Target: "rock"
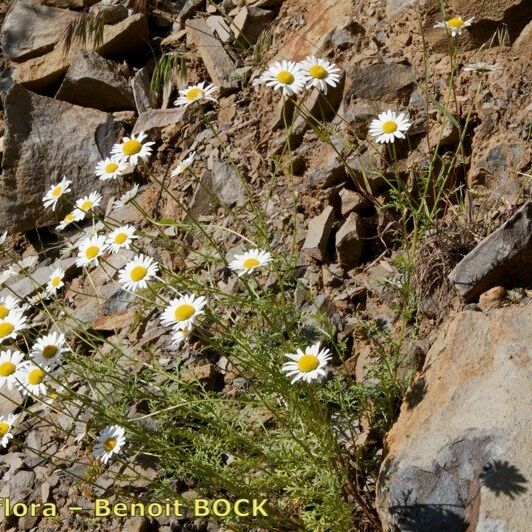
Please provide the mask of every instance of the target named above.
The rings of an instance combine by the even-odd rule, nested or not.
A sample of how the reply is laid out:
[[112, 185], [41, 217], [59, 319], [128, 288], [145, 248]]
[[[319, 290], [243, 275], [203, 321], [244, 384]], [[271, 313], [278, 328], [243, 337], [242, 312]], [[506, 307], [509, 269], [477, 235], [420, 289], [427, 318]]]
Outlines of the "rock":
[[328, 241], [335, 223], [335, 216], [333, 207], [327, 206], [320, 215], [313, 217], [309, 221], [306, 237], [302, 250], [315, 259], [323, 262], [327, 254]]
[[231, 30], [233, 31], [236, 41], [245, 46], [249, 47], [256, 43], [262, 32], [268, 27], [275, 16], [273, 12], [268, 10], [253, 6], [248, 7], [242, 7], [235, 17], [231, 26]]
[[227, 162], [214, 159], [211, 180], [212, 178], [212, 192], [223, 202], [229, 206], [235, 205], [240, 206], [244, 205], [245, 201], [245, 196], [243, 184], [235, 169]]
[[121, 527], [122, 532], [147, 532], [150, 528], [150, 520], [146, 517], [137, 516], [135, 517], [131, 517], [124, 522]]
[[3, 53], [10, 59], [17, 62], [23, 61], [49, 52], [62, 37], [68, 24], [75, 19], [76, 14], [70, 11], [54, 7], [46, 6], [30, 0], [18, 0], [12, 6], [6, 16], [2, 29], [1, 43]]
[[17, 502], [24, 501], [27, 496], [31, 493], [35, 477], [35, 473], [31, 471], [19, 471], [5, 483], [0, 492], [0, 497], [3, 498], [9, 497], [12, 501]]
[[[337, 185], [346, 179], [346, 175], [345, 166], [334, 147], [327, 143], [313, 150], [318, 152], [317, 157], [312, 153], [314, 161], [320, 161], [317, 164], [318, 168], [314, 169], [305, 176], [305, 180], [311, 188], [317, 187], [328, 188]], [[317, 167], [311, 161], [308, 167], [313, 168]]]
[[520, 209], [505, 223], [481, 242], [467, 255], [460, 261], [450, 274], [449, 278], [462, 297], [469, 302], [491, 287], [500, 285], [509, 288], [516, 286], [530, 286], [532, 282], [532, 201], [529, 201]]
[[88, 7], [98, 2], [100, 0], [35, 0], [38, 4], [60, 8], [79, 8]]
[[384, 187], [385, 183], [383, 175], [384, 173], [382, 169], [383, 162], [379, 160], [379, 155], [375, 152], [368, 150], [359, 155], [357, 154], [353, 155], [347, 159], [347, 163], [349, 170], [348, 175], [361, 189], [371, 194], [375, 195]]
[[[6, 130], [4, 157], [2, 163], [3, 174], [0, 183], [0, 225], [10, 232], [21, 231], [56, 224], [61, 215], [67, 211], [74, 199], [99, 188], [100, 182], [94, 174], [94, 167], [99, 160], [108, 155], [120, 132], [120, 128], [110, 115], [99, 111], [76, 106], [32, 93], [15, 84], [9, 91], [4, 101]], [[53, 182], [64, 175], [73, 181], [69, 200], [60, 201], [55, 212], [43, 208], [42, 197]], [[106, 186], [104, 197], [113, 194], [114, 186]]]
[[416, 87], [416, 82], [419, 76], [414, 69], [406, 65], [391, 63], [377, 63], [364, 67], [354, 67], [350, 69], [347, 74], [351, 82], [350, 87], [346, 95], [346, 99], [361, 98], [368, 100], [376, 100], [390, 103], [395, 102], [399, 102], [405, 105], [408, 103], [411, 94]]
[[340, 200], [341, 206], [341, 215], [346, 218], [351, 212], [355, 212], [359, 214], [366, 209], [370, 207], [370, 202], [363, 196], [357, 192], [346, 188], [342, 188], [339, 193]]
[[399, 418], [387, 436], [387, 455], [381, 467], [377, 490], [377, 507], [385, 530], [425, 531], [506, 530], [528, 530], [532, 519], [532, 507], [526, 493], [532, 473], [530, 458], [532, 450], [532, 430], [529, 421], [532, 398], [532, 308], [531, 304], [495, 310], [486, 314], [469, 311], [459, 313], [440, 335], [428, 353], [423, 372], [414, 384], [418, 391], [403, 402]]
[[478, 306], [481, 310], [485, 311], [497, 308], [501, 305], [502, 300], [505, 297], [506, 291], [503, 287], [498, 286], [488, 290], [480, 295], [479, 300]]
[[75, 56], [68, 70], [65, 78], [57, 94], [56, 99], [67, 101], [73, 104], [105, 111], [131, 110], [136, 108], [132, 92], [127, 79], [119, 70], [117, 64], [105, 59], [95, 52], [80, 51]]
[[92, 15], [96, 16], [105, 24], [114, 24], [123, 20], [128, 17], [128, 10], [125, 5], [109, 5], [104, 3], [104, 0], [90, 7], [89, 11]]
[[345, 221], [336, 234], [336, 239], [335, 243], [338, 260], [341, 265], [349, 269], [354, 267], [359, 263], [364, 247], [364, 227], [362, 218], [357, 214], [352, 212]]
[[3, 388], [0, 394], [0, 416], [12, 413], [23, 403], [23, 398], [18, 389], [7, 390], [7, 388]]
[[176, 23], [178, 28], [180, 29], [184, 28], [186, 20], [191, 18], [199, 11], [204, 8], [206, 0], [187, 0], [184, 4], [179, 13], [178, 18]]
[[133, 133], [137, 133], [143, 131], [147, 133], [151, 136], [155, 134], [159, 134], [162, 129], [168, 126], [182, 122], [187, 109], [182, 107], [181, 108], [163, 109], [150, 109], [142, 113], [138, 118], [133, 129]]
[[[58, 45], [49, 53], [29, 60], [16, 66], [13, 72], [13, 80], [35, 91], [41, 92], [49, 89], [59, 82], [67, 70], [79, 48], [74, 44], [67, 54], [62, 46]], [[112, 58], [132, 55], [143, 50], [148, 40], [148, 30], [146, 17], [142, 14], [135, 14], [116, 24], [104, 26], [102, 44], [93, 50], [107, 58]], [[86, 48], [91, 48], [90, 43]]]
[[207, 17], [206, 21], [213, 32], [222, 43], [226, 43], [230, 42], [233, 38], [233, 34], [226, 21], [224, 17], [220, 15], [214, 15]]
[[139, 115], [155, 107], [155, 101], [150, 88], [150, 81], [151, 73], [153, 69], [148, 67], [143, 67], [137, 71], [131, 80], [131, 86], [136, 108]]
[[529, 57], [532, 55], [531, 42], [532, 44], [532, 19], [525, 27], [521, 32], [519, 36], [515, 41], [513, 45], [513, 50], [518, 53], [525, 54]]
[[137, 313], [135, 309], [129, 309], [124, 312], [107, 316], [101, 316], [93, 322], [92, 327], [95, 331], [116, 331], [127, 327], [134, 323]]
[[204, 64], [213, 82], [219, 89], [221, 95], [227, 94], [234, 91], [238, 88], [238, 81], [232, 78], [230, 74], [236, 70], [236, 64], [213, 34], [212, 30], [206, 22], [200, 19], [194, 19], [186, 23], [186, 27], [192, 41], [196, 45], [201, 56]]

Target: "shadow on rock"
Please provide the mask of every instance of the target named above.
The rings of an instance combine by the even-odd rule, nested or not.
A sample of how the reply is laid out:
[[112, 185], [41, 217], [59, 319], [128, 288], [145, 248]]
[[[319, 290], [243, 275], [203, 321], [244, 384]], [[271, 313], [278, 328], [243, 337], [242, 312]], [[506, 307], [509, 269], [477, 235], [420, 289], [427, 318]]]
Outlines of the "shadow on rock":
[[494, 460], [487, 464], [483, 469], [480, 475], [480, 480], [483, 486], [494, 492], [498, 497], [501, 493], [513, 499], [518, 495], [525, 493], [528, 489], [525, 485], [528, 481], [519, 471], [517, 467], [511, 464], [507, 461]]

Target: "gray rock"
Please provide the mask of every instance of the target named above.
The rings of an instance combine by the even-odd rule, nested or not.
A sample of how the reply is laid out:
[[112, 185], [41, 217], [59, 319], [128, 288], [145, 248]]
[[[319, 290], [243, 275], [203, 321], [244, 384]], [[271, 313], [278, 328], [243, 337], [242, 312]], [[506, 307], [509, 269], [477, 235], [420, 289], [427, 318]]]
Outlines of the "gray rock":
[[336, 238], [335, 243], [338, 260], [343, 267], [352, 268], [359, 263], [364, 247], [364, 226], [362, 218], [357, 214], [352, 212], [345, 221], [336, 234]]
[[12, 6], [6, 16], [2, 29], [1, 41], [3, 53], [11, 60], [19, 62], [49, 52], [62, 37], [68, 24], [75, 18], [76, 14], [70, 11], [44, 5], [28, 0], [18, 0]]
[[532, 475], [532, 466], [529, 458], [532, 451], [532, 430], [529, 421], [532, 398], [532, 305], [508, 307], [485, 313], [467, 311], [461, 313], [442, 331], [428, 353], [422, 373], [407, 392], [398, 420], [389, 433], [386, 442], [387, 455], [381, 468], [377, 490], [377, 507], [385, 530], [418, 531], [493, 531], [528, 530], [532, 517], [532, 507], [527, 493]]
[[55, 99], [69, 102], [73, 104], [105, 111], [134, 110], [135, 106], [132, 92], [127, 79], [120, 71], [117, 64], [105, 59], [95, 52], [81, 51], [76, 54]]
[[209, 26], [222, 43], [227, 43], [233, 39], [233, 34], [231, 30], [226, 21], [225, 17], [220, 15], [212, 15], [207, 17], [206, 21]]
[[372, 151], [368, 150], [359, 155], [354, 155], [348, 158], [347, 163], [349, 170], [348, 174], [351, 179], [354, 180], [361, 189], [369, 193], [374, 194], [378, 193], [383, 187], [385, 183], [382, 166], [383, 166], [382, 160], [379, 160], [379, 154]]
[[139, 115], [155, 107], [155, 103], [150, 86], [150, 81], [151, 73], [153, 69], [149, 67], [143, 67], [137, 71], [131, 80], [131, 86], [136, 108]]
[[525, 286], [530, 286], [532, 282], [532, 201], [529, 201], [520, 209], [505, 223], [481, 242], [467, 255], [460, 261], [450, 274], [449, 278], [462, 297], [469, 301], [474, 299], [490, 288], [500, 285], [509, 288], [520, 285]]
[[241, 179], [237, 174], [236, 170], [227, 162], [218, 159], [214, 159], [213, 163], [212, 178], [212, 192], [224, 203], [229, 206], [235, 205], [240, 206], [244, 205], [245, 201], [245, 197], [244, 188]]
[[231, 26], [233, 32], [236, 40], [243, 45], [247, 47], [251, 46], [256, 43], [260, 35], [270, 24], [274, 18], [274, 13], [268, 10], [253, 6], [242, 7], [235, 17]]
[[334, 207], [328, 206], [319, 215], [312, 218], [309, 221], [306, 238], [302, 250], [315, 259], [323, 262], [327, 255], [327, 248], [329, 240], [335, 221]]
[[199, 11], [205, 7], [206, 0], [186, 0], [183, 5], [180, 11], [178, 16], [177, 23], [178, 28], [182, 29], [184, 27], [186, 20], [191, 18]]
[[[0, 179], [0, 225], [10, 232], [25, 231], [33, 228], [54, 225], [70, 207], [74, 199], [99, 188], [100, 182], [94, 174], [94, 167], [101, 158], [108, 155], [120, 132], [118, 125], [111, 116], [100, 111], [80, 107], [29, 92], [19, 85], [15, 85], [9, 91], [4, 101], [6, 134], [4, 155], [2, 163], [3, 174]], [[65, 199], [59, 203], [55, 212], [43, 209], [42, 198], [48, 188], [64, 175], [73, 181], [69, 201]], [[105, 187], [105, 196], [113, 193], [115, 187]]]
[[199, 18], [186, 22], [186, 26], [189, 35], [192, 41], [197, 47], [200, 55], [212, 81], [219, 88], [221, 96], [234, 91], [238, 88], [238, 81], [232, 78], [230, 74], [236, 70], [236, 64], [214, 35], [211, 29], [207, 23]]
[[394, 102], [399, 101], [407, 104], [411, 94], [416, 87], [416, 82], [419, 76], [415, 70], [409, 66], [398, 64], [377, 63], [364, 67], [354, 67], [349, 70], [348, 74], [351, 81], [351, 87], [346, 96], [347, 101], [353, 98], [363, 98], [369, 100], [377, 100], [387, 102]]
[[182, 108], [162, 109], [149, 109], [142, 113], [138, 118], [132, 132], [137, 133], [143, 131], [151, 135], [155, 133], [159, 133], [161, 129], [171, 125], [177, 124], [183, 121], [183, 118], [186, 112], [186, 108], [180, 107]]
[[339, 193], [340, 200], [341, 206], [341, 213], [343, 217], [347, 217], [351, 212], [355, 212], [359, 213], [370, 206], [369, 200], [359, 193], [352, 190], [346, 188], [342, 188]]

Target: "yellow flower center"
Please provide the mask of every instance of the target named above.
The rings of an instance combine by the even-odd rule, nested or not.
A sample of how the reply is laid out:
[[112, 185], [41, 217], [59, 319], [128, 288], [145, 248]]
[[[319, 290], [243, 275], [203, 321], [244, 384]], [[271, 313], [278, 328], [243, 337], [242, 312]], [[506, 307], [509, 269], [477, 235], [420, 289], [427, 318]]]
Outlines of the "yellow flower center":
[[9, 314], [9, 310], [6, 306], [2, 305], [0, 305], [0, 319], [5, 319]]
[[321, 79], [325, 79], [328, 75], [327, 71], [323, 66], [319, 65], [314, 65], [309, 68], [309, 74], [314, 78]]
[[32, 370], [31, 370], [28, 375], [28, 383], [32, 385], [37, 385], [41, 384], [45, 376], [45, 372], [41, 369], [40, 368], [36, 368]]
[[112, 438], [108, 438], [103, 444], [103, 447], [106, 452], [110, 452], [113, 451], [116, 446], [117, 442], [117, 439], [113, 437], [110, 437]]
[[90, 210], [93, 205], [93, 202], [90, 200], [86, 200], [81, 204], [80, 209], [85, 212], [89, 210]]
[[115, 244], [116, 244], [120, 245], [125, 243], [128, 237], [127, 233], [119, 233], [115, 236], [114, 240]]
[[74, 221], [74, 214], [72, 213], [68, 213], [64, 218], [63, 222], [66, 224], [68, 224]]
[[99, 246], [93, 245], [92, 245], [87, 248], [85, 253], [87, 259], [91, 260], [97, 257], [100, 251], [100, 250]]
[[0, 438], [2, 438], [8, 433], [10, 429], [10, 425], [8, 423], [4, 422], [0, 422]]
[[243, 266], [246, 269], [250, 269], [255, 268], [260, 265], [260, 261], [258, 259], [254, 258], [249, 258], [245, 260], [244, 259]]
[[110, 174], [115, 172], [118, 168], [119, 167], [117, 163], [113, 162], [109, 162], [105, 167], [105, 171]]
[[194, 87], [196, 88], [192, 88], [187, 92], [186, 96], [187, 100], [192, 101], [194, 101], [203, 97], [205, 93], [204, 90], [198, 87]]
[[50, 359], [54, 357], [57, 353], [59, 348], [55, 345], [48, 345], [43, 349], [42, 354], [45, 359]]
[[194, 315], [195, 311], [195, 309], [192, 305], [188, 304], [182, 304], [175, 309], [174, 314], [176, 321], [182, 321], [186, 320], [190, 318]]
[[384, 122], [382, 126], [382, 131], [387, 134], [390, 134], [395, 132], [398, 128], [398, 126], [396, 122], [392, 120], [391, 120]]
[[464, 24], [464, 20], [460, 17], [453, 17], [447, 21], [447, 26], [452, 28], [457, 29], [461, 28]]
[[8, 336], [12, 333], [14, 329], [14, 325], [8, 322], [3, 322], [1, 323], [0, 324], [0, 338], [3, 338]]
[[142, 145], [138, 140], [132, 139], [123, 144], [122, 150], [125, 155], [130, 156], [134, 155], [140, 152], [142, 148]]
[[306, 373], [314, 370], [318, 367], [319, 361], [317, 357], [311, 354], [306, 353], [298, 360], [298, 364], [299, 370]]
[[140, 266], [136, 266], [131, 270], [130, 275], [131, 280], [136, 282], [141, 280], [144, 279], [147, 274], [148, 269], [144, 267], [139, 265]]
[[50, 282], [53, 287], [58, 287], [60, 284], [62, 280], [60, 277], [56, 276], [51, 278]]
[[281, 71], [276, 75], [276, 79], [281, 83], [286, 84], [290, 84], [294, 82], [294, 76], [291, 72], [284, 70], [282, 71]]
[[62, 186], [58, 185], [57, 185], [52, 189], [51, 194], [52, 196], [57, 198], [61, 196], [62, 192]]
[[7, 361], [0, 364], [0, 376], [5, 377], [7, 377], [13, 374], [16, 370], [16, 366], [13, 362]]

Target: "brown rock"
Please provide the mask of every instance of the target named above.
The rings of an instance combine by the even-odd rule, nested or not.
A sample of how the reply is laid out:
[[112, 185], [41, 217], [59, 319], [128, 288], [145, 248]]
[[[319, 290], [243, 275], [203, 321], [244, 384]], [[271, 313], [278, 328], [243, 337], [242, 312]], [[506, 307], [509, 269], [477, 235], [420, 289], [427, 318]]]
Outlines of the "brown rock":
[[313, 217], [309, 221], [306, 238], [302, 250], [315, 259], [323, 262], [327, 254], [327, 249], [329, 238], [335, 223], [335, 216], [333, 208], [331, 206], [327, 206], [320, 215]]
[[109, 316], [102, 316], [93, 322], [92, 327], [95, 331], [114, 331], [122, 329], [129, 326], [134, 322], [136, 315], [136, 309], [129, 309], [127, 311]]
[[143, 131], [149, 133], [152, 137], [154, 133], [158, 134], [165, 127], [182, 122], [186, 112], [186, 108], [174, 108], [170, 109], [149, 109], [142, 113], [138, 118], [133, 129], [133, 133], [137, 133]]
[[336, 239], [335, 243], [338, 260], [342, 266], [349, 269], [355, 266], [359, 263], [364, 247], [364, 224], [362, 218], [353, 211], [345, 221], [336, 234]]
[[242, 7], [235, 17], [231, 26], [232, 31], [236, 40], [241, 44], [247, 47], [252, 46], [257, 40], [260, 35], [270, 24], [274, 17], [274, 12], [254, 6]]
[[231, 73], [235, 71], [236, 65], [225, 49], [221, 45], [219, 41], [213, 34], [212, 30], [206, 22], [200, 19], [195, 19], [186, 22], [186, 27], [192, 41], [197, 47], [206, 68], [213, 82], [220, 90], [220, 94], [226, 94], [235, 90], [238, 88], [238, 82], [231, 78]]
[[504, 287], [498, 286], [485, 292], [480, 295], [479, 300], [478, 307], [484, 311], [496, 308], [500, 306], [503, 298], [505, 297], [506, 291]]
[[370, 202], [363, 196], [357, 192], [346, 188], [342, 188], [339, 193], [341, 206], [341, 213], [343, 217], [347, 217], [351, 212], [359, 213], [370, 206]]
[[470, 311], [460, 313], [441, 333], [428, 353], [422, 374], [416, 381], [402, 406], [399, 418], [387, 436], [386, 443], [387, 455], [381, 468], [377, 490], [377, 507], [385, 530], [528, 530], [532, 517], [532, 507], [526, 492], [531, 477], [532, 429], [529, 421], [532, 398], [532, 308], [531, 304], [504, 308], [485, 313]]

